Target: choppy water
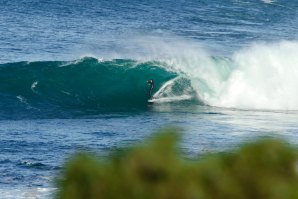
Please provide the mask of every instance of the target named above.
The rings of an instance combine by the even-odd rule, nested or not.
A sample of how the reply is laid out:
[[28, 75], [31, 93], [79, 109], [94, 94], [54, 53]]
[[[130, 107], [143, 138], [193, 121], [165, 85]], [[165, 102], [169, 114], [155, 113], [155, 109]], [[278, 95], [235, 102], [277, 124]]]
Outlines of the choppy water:
[[[181, 147], [186, 155], [195, 156], [208, 151], [220, 151], [232, 149], [242, 142], [264, 136], [282, 137], [294, 144], [298, 143], [297, 133], [298, 105], [298, 55], [298, 1], [264, 1], [259, 0], [249, 1], [231, 0], [217, 1], [213, 0], [198, 1], [190, 0], [168, 1], [104, 1], [88, 0], [40, 1], [35, 0], [11, 1], [2, 0], [0, 8], [0, 198], [51, 198], [55, 192], [54, 179], [61, 169], [64, 161], [72, 154], [79, 150], [95, 151], [106, 156], [110, 151], [144, 139], [152, 134], [154, 130], [167, 125], [176, 125], [184, 129]], [[156, 99], [153, 104], [148, 104], [148, 79], [155, 79], [154, 95]]]

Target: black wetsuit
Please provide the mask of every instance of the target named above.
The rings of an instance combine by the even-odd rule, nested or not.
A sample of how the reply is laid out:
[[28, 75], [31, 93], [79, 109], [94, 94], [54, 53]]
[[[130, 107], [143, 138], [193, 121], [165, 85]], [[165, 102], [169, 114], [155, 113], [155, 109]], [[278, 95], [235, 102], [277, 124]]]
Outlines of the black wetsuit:
[[154, 81], [153, 80], [149, 80], [148, 83], [150, 84], [149, 97], [150, 99], [152, 96], [152, 91], [154, 87]]

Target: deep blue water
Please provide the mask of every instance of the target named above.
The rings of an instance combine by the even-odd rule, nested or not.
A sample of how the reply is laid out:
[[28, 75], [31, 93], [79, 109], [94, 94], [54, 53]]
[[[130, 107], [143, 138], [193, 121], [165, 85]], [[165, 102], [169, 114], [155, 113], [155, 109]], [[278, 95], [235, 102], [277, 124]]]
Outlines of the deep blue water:
[[[180, 0], [174, 1], [120, 0], [64, 0], [60, 1], [30, 0], [1, 0], [0, 5], [0, 191], [0, 198], [52, 198], [55, 191], [54, 179], [59, 173], [66, 159], [78, 151], [91, 151], [107, 156], [110, 151], [137, 142], [141, 142], [159, 128], [170, 125], [174, 125], [183, 128], [181, 148], [186, 156], [197, 156], [205, 152], [231, 150], [241, 143], [265, 136], [279, 137], [298, 145], [298, 89], [298, 2], [294, 0], [254, 0], [250, 1], [232, 0]], [[148, 104], [148, 79], [154, 79], [154, 104]]]

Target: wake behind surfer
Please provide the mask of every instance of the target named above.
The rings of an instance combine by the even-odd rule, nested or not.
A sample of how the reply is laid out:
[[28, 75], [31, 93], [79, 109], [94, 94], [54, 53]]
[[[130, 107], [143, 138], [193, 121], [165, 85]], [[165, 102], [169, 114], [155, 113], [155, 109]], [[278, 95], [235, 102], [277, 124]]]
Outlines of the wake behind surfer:
[[153, 98], [152, 97], [152, 91], [154, 87], [154, 82], [152, 79], [145, 81], [150, 85], [149, 94], [149, 99]]

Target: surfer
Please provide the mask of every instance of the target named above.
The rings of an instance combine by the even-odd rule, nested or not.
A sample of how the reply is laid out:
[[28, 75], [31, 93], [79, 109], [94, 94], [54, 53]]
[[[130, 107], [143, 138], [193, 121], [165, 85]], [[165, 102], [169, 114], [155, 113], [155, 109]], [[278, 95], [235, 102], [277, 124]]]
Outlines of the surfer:
[[149, 95], [149, 99], [153, 98], [152, 97], [152, 91], [154, 87], [154, 82], [151, 78], [150, 80], [145, 81], [149, 84], [150, 84]]

